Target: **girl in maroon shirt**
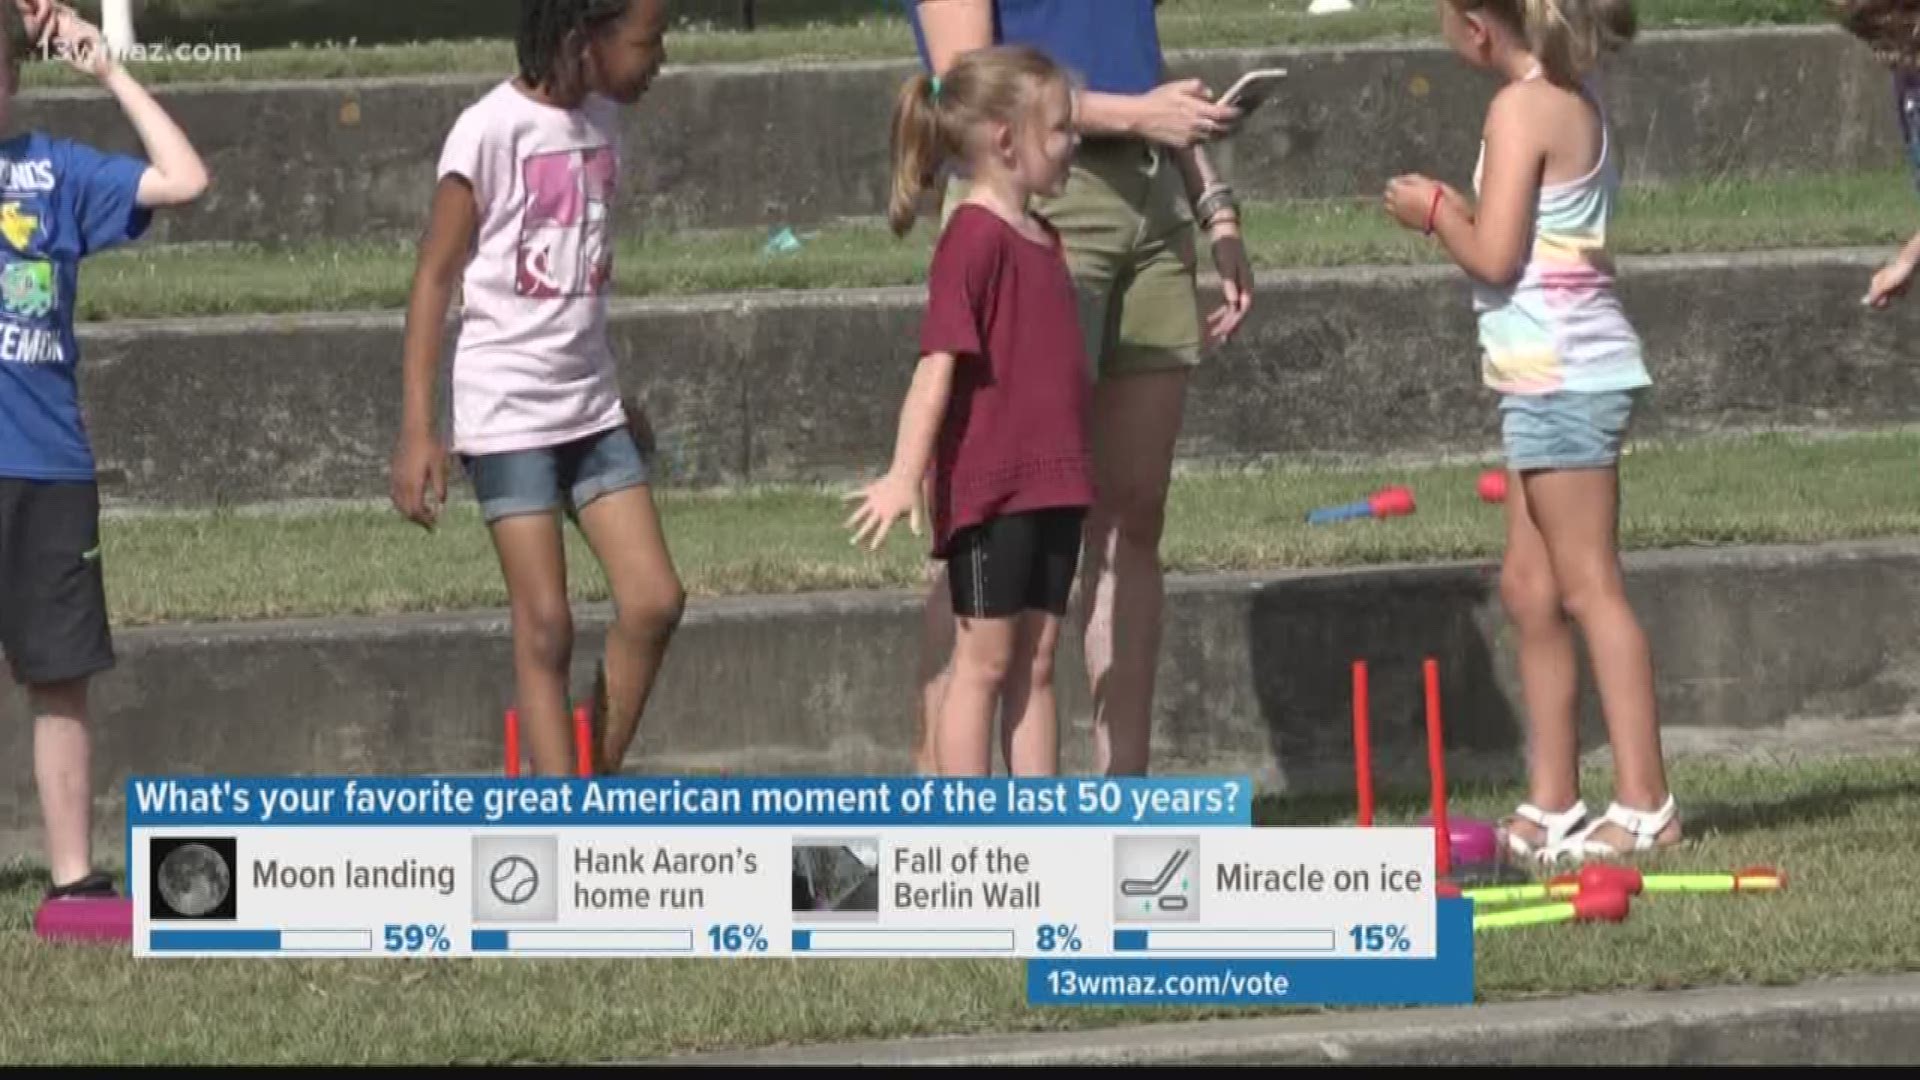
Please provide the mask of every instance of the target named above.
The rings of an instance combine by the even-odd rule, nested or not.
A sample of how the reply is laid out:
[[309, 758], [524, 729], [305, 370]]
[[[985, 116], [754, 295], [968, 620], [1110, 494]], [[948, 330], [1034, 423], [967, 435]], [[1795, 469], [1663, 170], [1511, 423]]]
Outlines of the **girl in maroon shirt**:
[[892, 468], [854, 497], [862, 503], [849, 521], [857, 540], [879, 545], [896, 519], [906, 514], [919, 535], [921, 483], [931, 464], [932, 555], [946, 561], [958, 628], [953, 671], [941, 705], [935, 757], [941, 775], [980, 776], [991, 772], [994, 717], [1008, 718], [1000, 737], [1010, 773], [1047, 776], [1058, 772], [1057, 722], [1052, 674], [1059, 629], [1078, 567], [1084, 512], [1095, 496], [1086, 430], [1089, 370], [1073, 284], [1058, 234], [1028, 208], [1032, 197], [1056, 194], [1065, 186], [1075, 145], [1070, 87], [1064, 73], [1041, 52], [1027, 47], [1000, 47], [969, 54], [939, 82], [917, 74], [902, 90], [894, 115], [892, 225], [901, 236], [912, 229], [921, 197], [950, 158], [959, 159], [971, 179], [969, 195], [953, 211], [934, 251], [915, 374], [904, 404]]

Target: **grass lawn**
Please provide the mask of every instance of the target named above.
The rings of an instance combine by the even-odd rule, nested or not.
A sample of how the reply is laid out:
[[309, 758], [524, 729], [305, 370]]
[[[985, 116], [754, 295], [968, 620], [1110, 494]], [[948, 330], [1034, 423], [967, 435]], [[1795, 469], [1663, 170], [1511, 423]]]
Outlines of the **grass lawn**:
[[[172, 621], [459, 610], [504, 605], [504, 586], [489, 542], [471, 501], [459, 499], [437, 532], [429, 535], [379, 507], [277, 512], [242, 511], [112, 516], [103, 529], [110, 608], [122, 626]], [[1173, 571], [1286, 568], [1489, 557], [1501, 550], [1502, 514], [1475, 494], [1476, 463], [1393, 469], [1376, 464], [1356, 467], [1323, 466], [1181, 476], [1172, 491], [1164, 555]], [[1642, 445], [1623, 465], [1623, 543], [1633, 550], [1727, 543], [1808, 542], [1920, 534], [1920, 432], [1891, 432], [1832, 439], [1773, 435], [1662, 447]], [[664, 521], [680, 575], [694, 596], [910, 586], [921, 580], [925, 547], [900, 524], [878, 554], [851, 547], [843, 523], [850, 509], [835, 490], [787, 489], [724, 493], [662, 491]], [[1311, 507], [1349, 502], [1396, 481], [1413, 486], [1420, 507], [1414, 516], [1312, 528], [1303, 519]], [[605, 582], [583, 541], [569, 529], [570, 588], [580, 601], [606, 598]]]
[[[93, 258], [83, 270], [79, 317], [86, 320], [405, 308], [416, 253], [411, 239], [278, 248], [219, 245], [136, 246]], [[1896, 171], [1846, 175], [1710, 181], [1630, 189], [1613, 234], [1617, 251], [1640, 254], [1858, 245], [1899, 245], [1919, 223], [1907, 175]], [[767, 234], [759, 229], [658, 235], [622, 242], [616, 256], [615, 289], [630, 296], [921, 284], [937, 227], [928, 221], [902, 242], [878, 223], [855, 222], [801, 232], [801, 251], [766, 255]], [[1251, 205], [1245, 228], [1257, 268], [1423, 263], [1445, 258], [1436, 244], [1389, 221], [1372, 196], [1354, 201], [1301, 201]]]
[[[0, 985], [0, 1062], [62, 1064], [419, 1063], [581, 1062], [639, 1058], [678, 1052], [920, 1035], [1056, 1030], [1253, 1014], [1253, 1009], [1028, 1008], [1022, 964], [1004, 961], [236, 961], [136, 961], [120, 950], [40, 945], [27, 931], [43, 878], [19, 869], [0, 878], [0, 961], [10, 974]], [[1660, 896], [1639, 901], [1624, 925], [1531, 927], [1476, 936], [1476, 982], [1483, 1000], [1711, 985], [1784, 984], [1830, 977], [1920, 970], [1920, 897], [1890, 884], [1888, 871], [1911, 860], [1910, 811], [1920, 814], [1920, 755], [1783, 762], [1676, 761], [1671, 774], [1695, 845], [1644, 864], [1656, 870], [1727, 870], [1765, 863], [1788, 875], [1787, 892], [1747, 896]], [[1255, 813], [1261, 825], [1343, 824], [1347, 801], [1267, 801]], [[1457, 793], [1456, 812], [1491, 817], [1511, 807], [1518, 791], [1478, 787]], [[1422, 809], [1419, 796], [1386, 793], [1380, 801], [1382, 823], [1411, 822]], [[1595, 773], [1588, 797], [1604, 798], [1606, 776]]]
[[[173, 44], [222, 43], [242, 46], [240, 59], [208, 60], [208, 54], [152, 54], [137, 63], [136, 75], [146, 82], [368, 77], [463, 72], [507, 73], [513, 69], [514, 6], [501, 0], [278, 0], [142, 0], [146, 13], [136, 25], [150, 42]], [[897, 0], [760, 0], [763, 25], [751, 34], [738, 29], [737, 17], [713, 17], [738, 8], [711, 0], [668, 36], [672, 64], [783, 60], [810, 61], [908, 57], [913, 53], [912, 36]], [[1307, 16], [1307, 0], [1177, 0], [1160, 10], [1162, 45], [1169, 50], [1327, 44], [1434, 38], [1437, 34], [1432, 0], [1368, 0], [1366, 8], [1349, 14]], [[1825, 22], [1827, 17], [1818, 0], [1638, 0], [1641, 28], [1662, 29]], [[80, 85], [83, 78], [58, 63], [34, 63], [27, 77], [27, 87]], [[82, 2], [83, 9], [97, 11], [97, 2]]]

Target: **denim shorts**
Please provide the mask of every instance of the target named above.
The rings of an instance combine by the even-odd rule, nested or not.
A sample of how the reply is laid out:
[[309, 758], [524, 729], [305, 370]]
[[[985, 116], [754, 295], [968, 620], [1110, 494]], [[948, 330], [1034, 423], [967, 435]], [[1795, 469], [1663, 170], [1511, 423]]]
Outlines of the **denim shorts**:
[[1508, 467], [1515, 471], [1606, 468], [1617, 464], [1637, 400], [1637, 390], [1591, 392], [1559, 391], [1536, 395], [1505, 395], [1501, 398], [1502, 432]]
[[649, 483], [648, 468], [627, 426], [622, 426], [553, 447], [462, 457], [487, 524], [512, 515], [546, 513], [563, 507], [572, 516], [596, 499], [613, 492]]

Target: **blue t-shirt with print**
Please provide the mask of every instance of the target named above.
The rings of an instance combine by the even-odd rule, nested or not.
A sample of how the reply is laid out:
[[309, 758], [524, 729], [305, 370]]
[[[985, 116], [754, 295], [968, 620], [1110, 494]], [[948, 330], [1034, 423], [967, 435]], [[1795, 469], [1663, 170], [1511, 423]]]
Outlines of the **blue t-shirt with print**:
[[80, 409], [76, 368], [80, 356], [74, 330], [75, 298], [81, 259], [142, 235], [152, 215], [137, 205], [137, 192], [148, 163], [31, 131], [0, 142], [0, 477], [83, 482], [94, 479], [94, 459]]
[[[1033, 46], [1082, 78], [1088, 91], [1132, 95], [1144, 94], [1161, 84], [1163, 59], [1156, 18], [1157, 0], [993, 0], [995, 43]], [[924, 64], [929, 61], [919, 16], [919, 0], [905, 0]]]

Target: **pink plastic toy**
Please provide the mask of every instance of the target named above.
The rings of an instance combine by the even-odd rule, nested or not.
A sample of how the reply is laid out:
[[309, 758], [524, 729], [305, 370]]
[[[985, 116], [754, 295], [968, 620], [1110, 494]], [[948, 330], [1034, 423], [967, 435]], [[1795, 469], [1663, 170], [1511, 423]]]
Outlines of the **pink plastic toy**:
[[70, 897], [44, 901], [35, 913], [34, 928], [39, 938], [50, 941], [130, 943], [133, 929], [133, 911], [131, 898]]
[[[1492, 822], [1470, 818], [1448, 816], [1447, 822], [1451, 860], [1457, 866], [1484, 866], [1495, 862], [1498, 850], [1496, 828]], [[1424, 827], [1431, 826], [1432, 816], [1422, 816], [1419, 824]]]

